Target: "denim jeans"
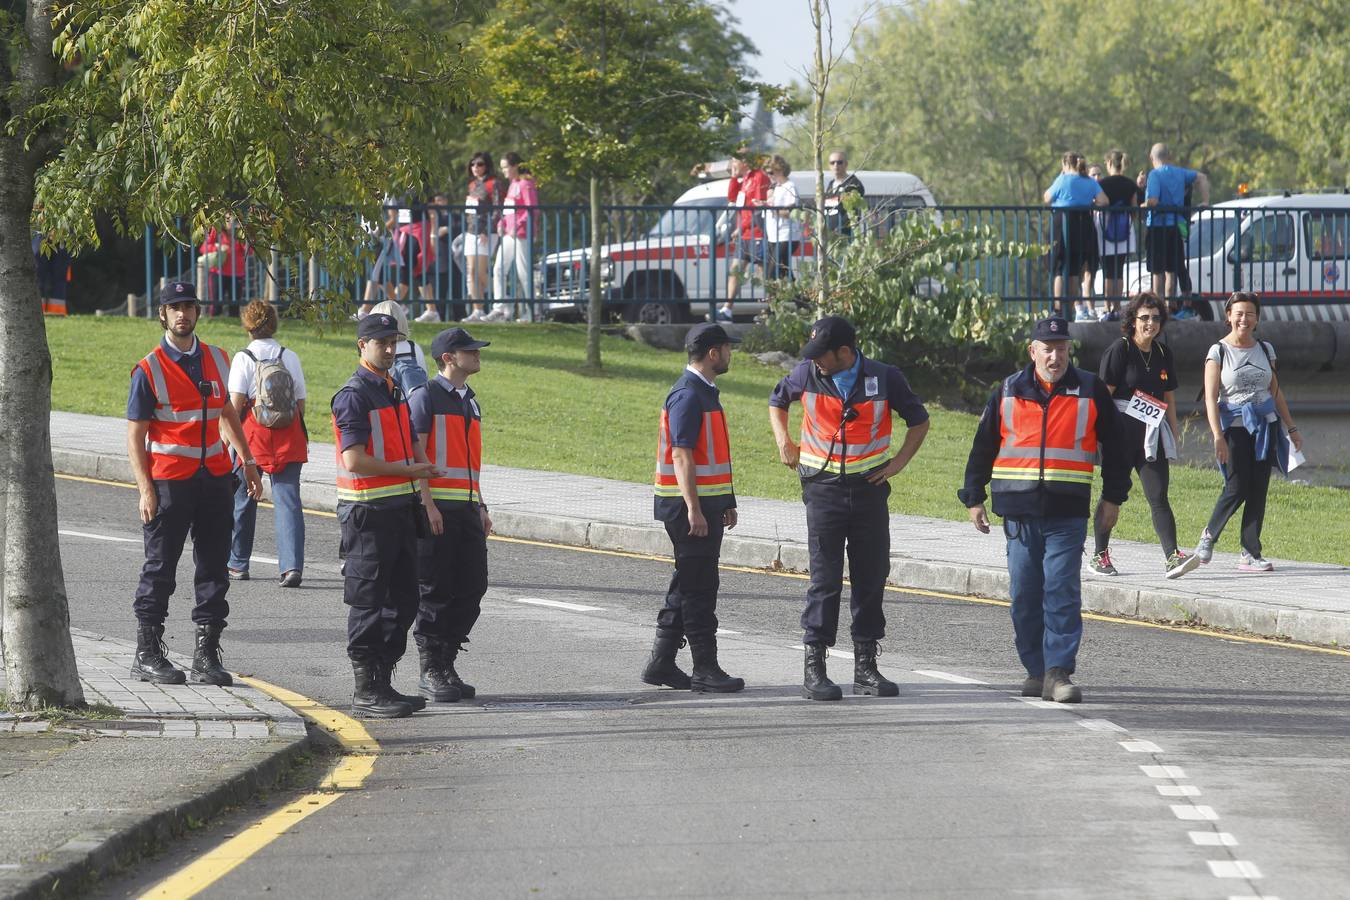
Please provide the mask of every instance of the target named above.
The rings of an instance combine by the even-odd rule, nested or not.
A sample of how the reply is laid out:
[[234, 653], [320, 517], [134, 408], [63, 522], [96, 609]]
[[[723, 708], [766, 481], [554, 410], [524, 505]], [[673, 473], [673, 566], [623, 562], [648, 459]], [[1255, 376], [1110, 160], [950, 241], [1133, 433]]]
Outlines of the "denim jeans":
[[1012, 599], [1011, 612], [1018, 655], [1029, 676], [1041, 676], [1047, 669], [1058, 667], [1071, 674], [1075, 669], [1076, 656], [1082, 637], [1081, 597], [1081, 560], [1086, 537], [1087, 517], [1028, 517], [1004, 520]]
[[[280, 574], [292, 571], [303, 572], [304, 548], [304, 524], [299, 492], [301, 462], [287, 464], [282, 470], [269, 475], [275, 518], [276, 547]], [[253, 546], [256, 522], [257, 501], [248, 497], [245, 483], [240, 478], [234, 501], [234, 523], [229, 563], [229, 567], [237, 571], [248, 571]]]

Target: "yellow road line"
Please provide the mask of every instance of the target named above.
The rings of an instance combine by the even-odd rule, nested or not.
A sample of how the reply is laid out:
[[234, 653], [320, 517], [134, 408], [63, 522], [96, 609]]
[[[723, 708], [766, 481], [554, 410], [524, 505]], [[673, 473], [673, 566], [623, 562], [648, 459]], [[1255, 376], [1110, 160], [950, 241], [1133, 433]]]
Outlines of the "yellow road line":
[[332, 804], [346, 792], [359, 789], [372, 771], [380, 747], [361, 723], [349, 716], [297, 693], [254, 678], [240, 678], [246, 683], [284, 703], [333, 735], [342, 746], [343, 756], [327, 774], [316, 791], [300, 797], [278, 810], [251, 824], [247, 828], [141, 894], [139, 898], [163, 898], [178, 900], [194, 897], [271, 843], [300, 821]]
[[[1083, 612], [1083, 618], [1091, 620], [1214, 638], [1237, 642], [1308, 651], [1330, 655], [1350, 657], [1350, 650], [1303, 643], [1229, 633], [1205, 629], [1110, 616], [1102, 614]], [[670, 557], [626, 551], [620, 551], [493, 535], [489, 539], [501, 542], [659, 562], [671, 562]], [[1009, 601], [887, 585], [886, 590], [892, 592], [955, 600], [971, 603], [1006, 607], [1010, 606]], [[808, 580], [810, 576], [800, 573], [731, 565], [719, 565], [720, 570], [802, 580]], [[134, 487], [123, 483], [91, 478], [57, 474], [58, 478], [125, 487]], [[324, 511], [306, 509], [305, 512], [332, 518], [336, 514]]]

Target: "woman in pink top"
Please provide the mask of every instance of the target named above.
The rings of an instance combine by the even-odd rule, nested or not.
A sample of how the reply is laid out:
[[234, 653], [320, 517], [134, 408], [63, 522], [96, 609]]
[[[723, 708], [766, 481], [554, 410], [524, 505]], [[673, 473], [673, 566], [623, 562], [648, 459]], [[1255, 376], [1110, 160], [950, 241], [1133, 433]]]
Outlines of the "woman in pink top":
[[[536, 185], [528, 171], [521, 166], [522, 159], [516, 152], [509, 152], [500, 160], [500, 169], [510, 184], [501, 205], [501, 214], [497, 225], [500, 241], [493, 271], [493, 291], [496, 302], [492, 310], [483, 319], [487, 321], [510, 321], [516, 317], [515, 304], [505, 303], [509, 292], [512, 298], [527, 296], [531, 293], [530, 245], [536, 211], [539, 203]], [[520, 315], [523, 320], [533, 319], [532, 308], [526, 307]], [[508, 292], [508, 275], [514, 272], [514, 290]]]
[[198, 265], [198, 281], [212, 301], [207, 307], [207, 315], [214, 315], [223, 310], [228, 312], [232, 306], [236, 310], [254, 299], [247, 296], [247, 265], [252, 249], [237, 231], [238, 223], [234, 215], [228, 214], [223, 229], [210, 228], [199, 250]]

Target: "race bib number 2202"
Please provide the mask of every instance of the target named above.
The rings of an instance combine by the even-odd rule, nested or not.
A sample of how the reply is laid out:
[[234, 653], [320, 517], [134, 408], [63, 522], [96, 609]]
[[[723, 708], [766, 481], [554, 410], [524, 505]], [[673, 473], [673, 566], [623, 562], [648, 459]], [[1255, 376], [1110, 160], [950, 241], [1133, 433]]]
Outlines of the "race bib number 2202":
[[1164, 417], [1167, 407], [1166, 403], [1141, 391], [1136, 390], [1131, 398], [1125, 411], [1127, 415], [1151, 426], [1160, 426]]

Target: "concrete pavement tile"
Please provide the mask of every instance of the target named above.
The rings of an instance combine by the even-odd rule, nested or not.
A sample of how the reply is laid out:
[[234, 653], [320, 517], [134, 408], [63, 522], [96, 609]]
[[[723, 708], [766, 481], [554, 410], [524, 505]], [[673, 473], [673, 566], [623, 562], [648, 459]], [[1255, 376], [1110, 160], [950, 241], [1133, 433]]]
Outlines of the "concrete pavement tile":
[[590, 545], [598, 548], [620, 550], [669, 557], [670, 551], [669, 539], [664, 530], [658, 530], [652, 527], [602, 522], [591, 523], [589, 538]]
[[1089, 579], [1085, 578], [1082, 587], [1083, 608], [1096, 612], [1111, 615], [1136, 616], [1138, 611], [1139, 590], [1126, 584], [1114, 584], [1100, 578]]
[[552, 516], [542, 516], [503, 507], [494, 500], [491, 512], [495, 531], [524, 539], [546, 541], [586, 547], [589, 543], [589, 530], [590, 524], [587, 520]]
[[[721, 559], [723, 563], [756, 568], [774, 569], [779, 557], [779, 546], [777, 542], [758, 539], [731, 537], [725, 537], [722, 544]], [[670, 555], [671, 550], [668, 546], [664, 555]]]
[[1006, 600], [1010, 597], [1010, 580], [1006, 568], [992, 568], [984, 566], [970, 566], [967, 591], [976, 596]]
[[901, 557], [892, 559], [888, 581], [895, 585], [936, 591], [965, 594], [969, 591], [970, 568], [968, 565], [928, 562]]

